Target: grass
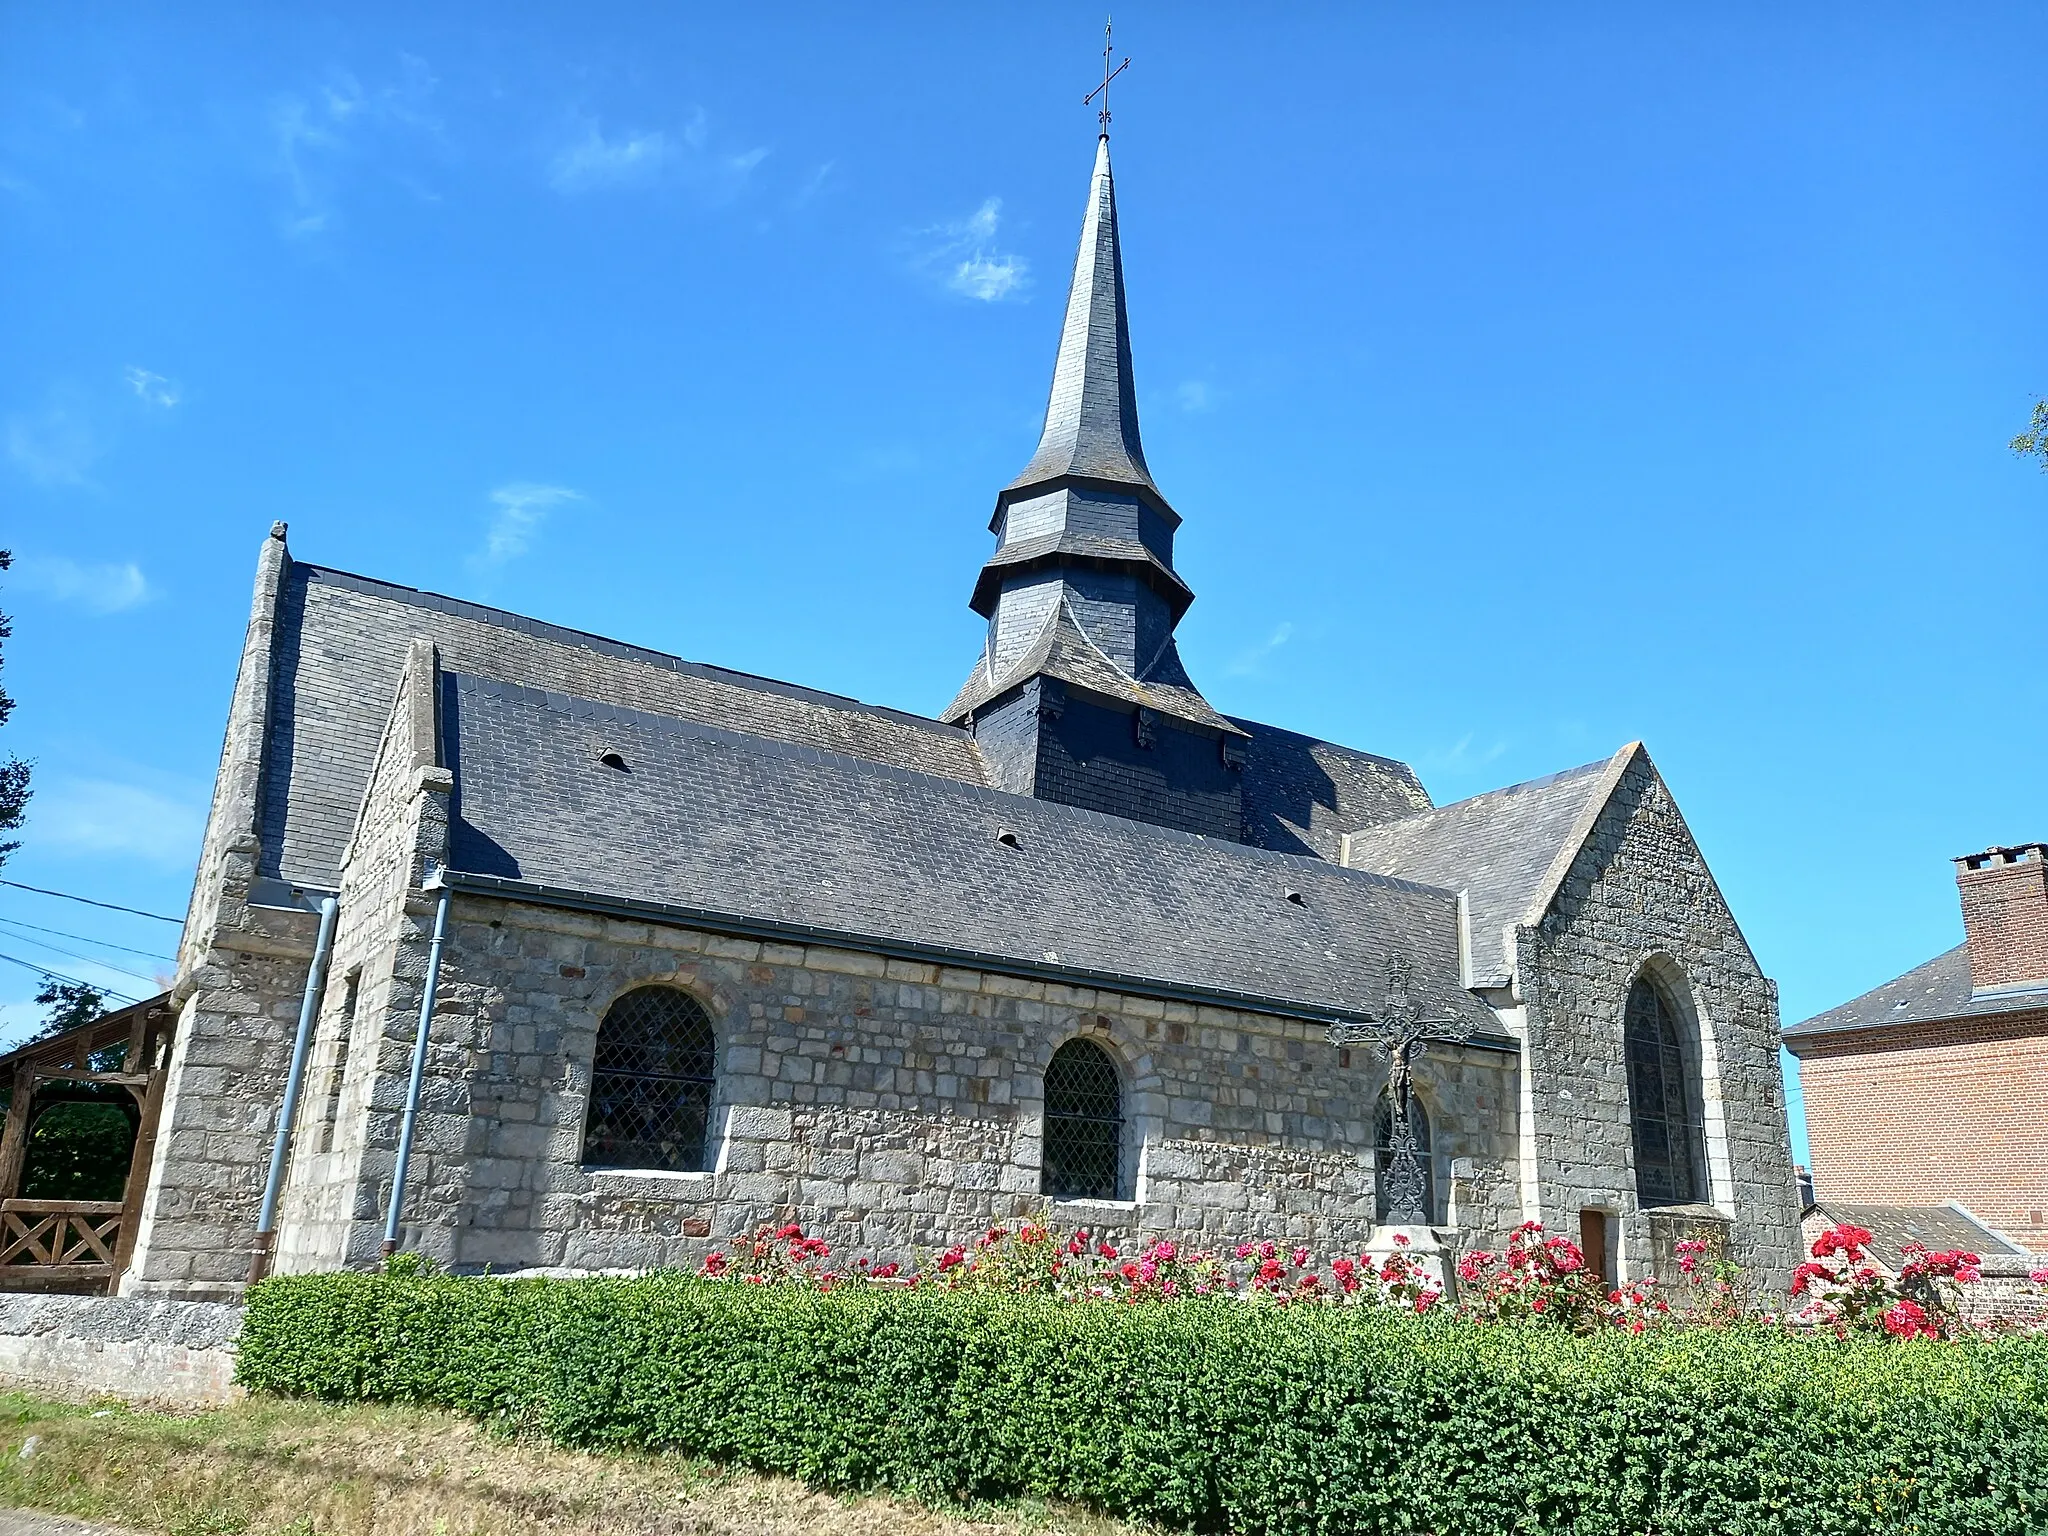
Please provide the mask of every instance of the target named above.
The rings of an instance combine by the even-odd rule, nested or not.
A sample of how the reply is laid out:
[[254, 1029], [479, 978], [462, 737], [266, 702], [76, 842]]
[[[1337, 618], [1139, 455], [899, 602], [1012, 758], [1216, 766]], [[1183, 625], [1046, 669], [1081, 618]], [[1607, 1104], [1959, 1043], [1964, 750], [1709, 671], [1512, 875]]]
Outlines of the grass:
[[169, 1536], [523, 1536], [639, 1532], [699, 1536], [954, 1536], [1041, 1533], [1045, 1536], [1137, 1536], [1137, 1529], [1078, 1510], [1026, 1504], [945, 1512], [882, 1497], [844, 1498], [813, 1492], [791, 1481], [728, 1472], [699, 1462], [647, 1455], [591, 1455], [493, 1434], [450, 1413], [405, 1407], [312, 1404], [257, 1396], [225, 1409], [187, 1416], [135, 1412], [114, 1402], [84, 1407], [0, 1393], [0, 1506], [37, 1509]]

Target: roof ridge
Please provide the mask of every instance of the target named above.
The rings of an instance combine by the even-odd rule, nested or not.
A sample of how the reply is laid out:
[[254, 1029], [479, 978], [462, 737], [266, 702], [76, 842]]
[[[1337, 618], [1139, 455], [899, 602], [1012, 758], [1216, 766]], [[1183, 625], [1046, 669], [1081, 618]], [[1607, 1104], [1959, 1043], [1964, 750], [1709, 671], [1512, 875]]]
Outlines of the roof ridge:
[[292, 568], [320, 581], [412, 602], [414, 606], [478, 620], [523, 633], [727, 685], [813, 703], [843, 711], [877, 716], [942, 735], [972, 737], [970, 733], [939, 719], [713, 663], [691, 661], [676, 654], [555, 623], [494, 606], [362, 574], [293, 559]]

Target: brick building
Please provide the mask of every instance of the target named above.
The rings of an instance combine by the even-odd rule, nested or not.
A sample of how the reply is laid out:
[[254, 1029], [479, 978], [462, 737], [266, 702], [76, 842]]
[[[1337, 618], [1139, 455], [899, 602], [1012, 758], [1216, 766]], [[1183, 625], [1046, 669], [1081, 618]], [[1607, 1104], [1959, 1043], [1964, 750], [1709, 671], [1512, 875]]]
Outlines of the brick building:
[[236, 1292], [268, 1240], [287, 1270], [372, 1263], [390, 1241], [460, 1269], [586, 1271], [690, 1263], [764, 1220], [796, 1220], [857, 1251], [900, 1257], [1044, 1207], [1096, 1230], [1211, 1245], [1266, 1234], [1332, 1248], [1388, 1238], [1389, 1056], [1363, 1037], [1411, 1014], [1441, 1037], [1414, 1066], [1422, 1156], [1416, 1245], [1497, 1245], [1525, 1217], [1584, 1236], [1603, 1271], [1640, 1275], [1696, 1230], [1768, 1275], [1787, 1272], [1799, 1242], [1773, 984], [1761, 973], [1657, 769], [1638, 743], [1598, 762], [1438, 809], [1405, 763], [1219, 712], [1188, 677], [1174, 635], [1194, 596], [1173, 566], [1178, 519], [1141, 449], [1108, 138], [1099, 144], [1041, 441], [1023, 473], [995, 497], [992, 552], [969, 601], [987, 624], [981, 654], [952, 705], [930, 718], [730, 671], [293, 558], [280, 523], [265, 543], [177, 980], [178, 1035], [126, 1290], [207, 1296]]
[[1874, 990], [1786, 1030], [1784, 1044], [1798, 1059], [1809, 1130], [1815, 1197], [1821, 1201], [1932, 1207], [1952, 1201], [2035, 1252], [2048, 1252], [2048, 844], [1994, 848], [1955, 860], [1965, 942]]

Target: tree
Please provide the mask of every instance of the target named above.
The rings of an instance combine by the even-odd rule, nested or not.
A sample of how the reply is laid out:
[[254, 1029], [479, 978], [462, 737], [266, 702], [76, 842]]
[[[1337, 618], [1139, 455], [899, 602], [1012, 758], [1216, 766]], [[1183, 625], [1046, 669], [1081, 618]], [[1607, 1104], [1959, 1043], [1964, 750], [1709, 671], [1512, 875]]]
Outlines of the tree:
[[[10, 755], [0, 759], [0, 865], [4, 865], [7, 856], [19, 847], [19, 841], [6, 839], [5, 835], [22, 826], [29, 794], [30, 764]], [[0, 687], [0, 726], [5, 726], [12, 711], [14, 700]], [[11, 621], [6, 614], [0, 612], [0, 643], [11, 637]], [[11, 551], [0, 550], [0, 573], [10, 569], [12, 561]]]
[[2035, 402], [2030, 429], [2015, 437], [2010, 444], [2011, 451], [2023, 458], [2038, 458], [2043, 472], [2048, 474], [2048, 398]]
[[49, 1009], [37, 1038], [49, 1038], [98, 1019], [105, 1014], [106, 993], [83, 982], [65, 982], [52, 979], [36, 995], [36, 1003]]

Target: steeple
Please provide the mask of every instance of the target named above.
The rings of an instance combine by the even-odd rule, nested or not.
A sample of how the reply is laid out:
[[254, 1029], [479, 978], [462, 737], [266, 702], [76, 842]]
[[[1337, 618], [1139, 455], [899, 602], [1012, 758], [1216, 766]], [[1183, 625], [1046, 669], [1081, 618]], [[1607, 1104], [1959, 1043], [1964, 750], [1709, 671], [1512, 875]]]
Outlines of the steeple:
[[990, 622], [983, 657], [944, 717], [974, 729], [1004, 788], [1220, 836], [1241, 837], [1241, 799], [1236, 784], [1243, 732], [1209, 706], [1182, 668], [1173, 632], [1194, 596], [1173, 567], [1173, 539], [1180, 520], [1152, 478], [1140, 437], [1114, 186], [1106, 132], [1098, 145], [1041, 438], [1025, 470], [999, 492], [990, 526], [999, 543], [980, 575], [969, 603]]
[[1006, 489], [1006, 495], [1070, 474], [1157, 491], [1142, 452], [1136, 403], [1109, 140], [1105, 133], [1099, 142], [1042, 437], [1029, 465]]

